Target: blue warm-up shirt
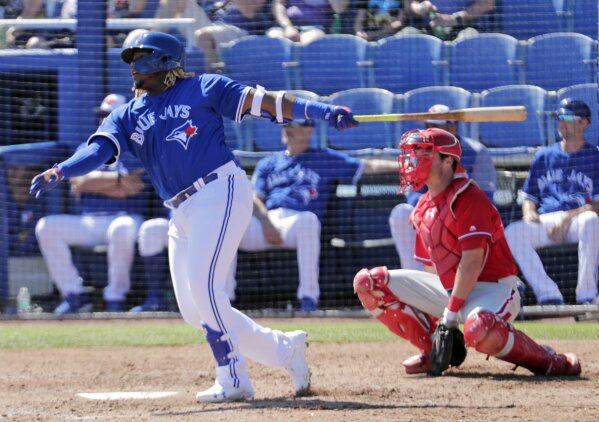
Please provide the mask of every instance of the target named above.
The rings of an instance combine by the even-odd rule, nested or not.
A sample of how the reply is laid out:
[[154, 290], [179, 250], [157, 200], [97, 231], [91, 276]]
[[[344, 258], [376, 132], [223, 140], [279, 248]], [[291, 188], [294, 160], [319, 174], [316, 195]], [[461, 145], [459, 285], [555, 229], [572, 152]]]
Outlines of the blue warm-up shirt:
[[544, 213], [568, 210], [578, 208], [593, 201], [599, 201], [599, 149], [586, 142], [578, 152], [569, 153], [562, 150], [560, 142], [553, 145], [539, 150], [535, 155], [531, 164], [529, 175], [525, 182], [523, 189], [523, 196], [538, 205], [538, 213]]
[[261, 160], [256, 166], [252, 179], [255, 193], [263, 199], [267, 209], [284, 208], [300, 211], [310, 211], [315, 213], [321, 220], [326, 208], [331, 194], [336, 183], [356, 183], [361, 176], [363, 169], [362, 161], [330, 149], [316, 149], [310, 148], [305, 152], [295, 156], [288, 156], [284, 150]]

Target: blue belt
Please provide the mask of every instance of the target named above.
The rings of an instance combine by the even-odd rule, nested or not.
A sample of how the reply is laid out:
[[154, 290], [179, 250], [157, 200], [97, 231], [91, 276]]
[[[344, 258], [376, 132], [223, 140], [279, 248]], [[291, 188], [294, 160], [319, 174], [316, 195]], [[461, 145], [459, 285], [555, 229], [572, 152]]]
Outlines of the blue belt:
[[170, 209], [176, 209], [186, 200], [194, 194], [201, 188], [206, 185], [218, 179], [218, 173], [212, 173], [202, 177], [195, 182], [190, 186], [177, 194], [169, 200], [164, 201], [164, 206]]

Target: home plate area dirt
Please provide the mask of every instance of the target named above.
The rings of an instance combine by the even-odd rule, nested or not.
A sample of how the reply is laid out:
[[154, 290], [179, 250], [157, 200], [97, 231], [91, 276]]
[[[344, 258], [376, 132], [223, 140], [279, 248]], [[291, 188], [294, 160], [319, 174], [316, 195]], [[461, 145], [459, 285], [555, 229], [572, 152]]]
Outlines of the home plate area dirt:
[[[210, 387], [214, 377], [213, 358], [207, 345], [160, 347], [134, 347], [0, 351], [0, 420], [21, 421], [62, 421], [83, 420], [106, 421], [327, 421], [358, 421], [381, 420], [412, 421], [454, 421], [461, 420], [484, 421], [596, 421], [599, 414], [599, 364], [597, 360], [598, 341], [552, 341], [547, 343], [560, 351], [570, 351], [579, 354], [583, 370], [581, 378], [549, 378], [534, 376], [522, 368], [513, 369], [513, 365], [470, 351], [463, 367], [448, 370], [443, 377], [407, 376], [400, 362], [416, 352], [406, 341], [399, 340], [376, 343], [310, 344], [307, 354], [312, 373], [311, 395], [294, 399], [290, 379], [284, 369], [265, 367], [251, 362], [249, 367], [256, 395], [254, 401], [219, 404], [199, 404], [195, 402], [195, 392]], [[99, 398], [97, 393], [112, 393]], [[82, 397], [81, 393], [95, 395]]]

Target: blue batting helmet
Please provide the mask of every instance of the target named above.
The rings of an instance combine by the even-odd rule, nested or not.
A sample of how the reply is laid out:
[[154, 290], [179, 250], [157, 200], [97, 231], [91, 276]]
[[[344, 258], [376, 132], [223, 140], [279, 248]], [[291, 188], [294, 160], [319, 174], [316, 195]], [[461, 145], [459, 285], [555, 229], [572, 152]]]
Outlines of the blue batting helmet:
[[[146, 74], [171, 70], [184, 67], [185, 57], [185, 50], [177, 38], [166, 33], [149, 31], [133, 37], [129, 37], [123, 45], [121, 56], [122, 60], [130, 65], [133, 61], [133, 69], [140, 74]], [[151, 53], [134, 61], [133, 58], [135, 50], [146, 50]]]
[[556, 113], [558, 115], [569, 115], [578, 116], [582, 118], [588, 119], [589, 123], [591, 120], [591, 112], [589, 107], [584, 101], [576, 100], [569, 98], [564, 98], [559, 104], [558, 109]]

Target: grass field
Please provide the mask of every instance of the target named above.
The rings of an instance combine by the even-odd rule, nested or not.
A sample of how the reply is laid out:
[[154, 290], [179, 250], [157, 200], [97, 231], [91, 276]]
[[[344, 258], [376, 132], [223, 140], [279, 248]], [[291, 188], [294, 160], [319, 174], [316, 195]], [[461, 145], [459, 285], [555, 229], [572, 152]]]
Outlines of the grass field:
[[[48, 323], [25, 322], [0, 325], [0, 349], [36, 349], [90, 347], [192, 345], [204, 341], [199, 332], [181, 321], [163, 321], [141, 322], [135, 325], [121, 324], [116, 320], [91, 323], [83, 322], [71, 322], [63, 324], [58, 322]], [[398, 339], [381, 324], [372, 320], [368, 320], [353, 322], [332, 320], [328, 322], [304, 320], [300, 322], [268, 321], [267, 326], [285, 331], [299, 329], [305, 329], [309, 334], [311, 342], [320, 343], [371, 342], [394, 341]], [[599, 323], [571, 323], [525, 322], [516, 326], [537, 340], [599, 340]]]

